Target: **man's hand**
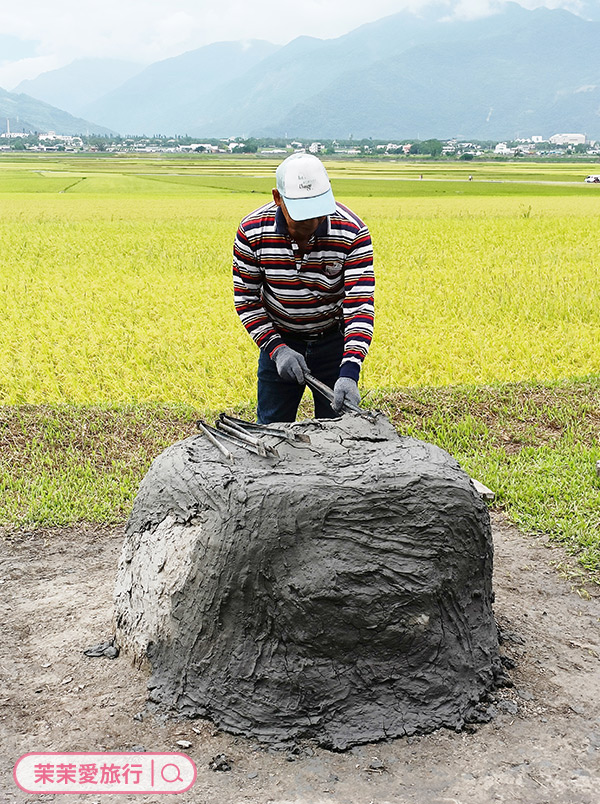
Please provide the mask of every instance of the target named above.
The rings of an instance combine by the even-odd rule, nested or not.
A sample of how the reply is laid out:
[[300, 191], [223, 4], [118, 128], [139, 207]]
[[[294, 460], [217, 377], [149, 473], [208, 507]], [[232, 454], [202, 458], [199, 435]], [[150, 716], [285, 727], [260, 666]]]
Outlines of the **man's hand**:
[[357, 406], [360, 401], [360, 393], [356, 381], [347, 377], [340, 377], [336, 382], [334, 386], [334, 398], [332, 404], [332, 408], [338, 413], [342, 411], [344, 403], [348, 403]]
[[277, 371], [282, 379], [291, 382], [296, 382], [302, 385], [305, 375], [310, 371], [303, 355], [297, 352], [286, 345], [282, 345], [275, 350], [272, 357], [275, 363]]

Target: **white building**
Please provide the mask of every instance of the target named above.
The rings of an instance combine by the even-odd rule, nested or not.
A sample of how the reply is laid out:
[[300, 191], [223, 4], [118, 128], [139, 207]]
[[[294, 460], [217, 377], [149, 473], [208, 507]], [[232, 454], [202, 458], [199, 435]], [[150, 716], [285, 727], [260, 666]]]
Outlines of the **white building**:
[[574, 145], [585, 144], [586, 140], [586, 134], [567, 133], [565, 134], [555, 134], [549, 138], [549, 142], [556, 145]]

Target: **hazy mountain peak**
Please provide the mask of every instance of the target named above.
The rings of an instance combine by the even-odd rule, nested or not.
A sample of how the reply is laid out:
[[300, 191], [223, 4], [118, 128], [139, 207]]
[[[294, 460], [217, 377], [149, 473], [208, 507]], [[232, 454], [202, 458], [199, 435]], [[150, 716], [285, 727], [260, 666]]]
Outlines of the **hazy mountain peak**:
[[81, 114], [84, 107], [121, 84], [141, 70], [143, 65], [123, 60], [92, 58], [80, 58], [61, 68], [44, 73], [34, 79], [22, 81], [13, 91], [24, 93], [76, 115]]
[[110, 125], [123, 133], [155, 133], [184, 134], [205, 104], [205, 97], [228, 82], [238, 80], [249, 70], [278, 50], [278, 46], [263, 40], [246, 40], [230, 42], [217, 42], [153, 64], [99, 99], [85, 107], [85, 116], [95, 119], [111, 121]]

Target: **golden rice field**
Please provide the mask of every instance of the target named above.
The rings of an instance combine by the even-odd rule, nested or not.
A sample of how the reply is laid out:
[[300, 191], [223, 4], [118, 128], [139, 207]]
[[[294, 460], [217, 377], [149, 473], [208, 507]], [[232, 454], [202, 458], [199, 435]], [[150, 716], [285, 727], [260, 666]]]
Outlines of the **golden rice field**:
[[[252, 400], [254, 394], [256, 349], [233, 311], [231, 283], [231, 247], [239, 218], [268, 199], [274, 163], [143, 160], [45, 160], [0, 160], [0, 316], [0, 404], [182, 402], [213, 410]], [[417, 177], [424, 168], [387, 163], [385, 167], [332, 165], [335, 194], [365, 219], [372, 232], [376, 258], [376, 334], [363, 375], [364, 387], [426, 386], [567, 378], [598, 372], [600, 364], [600, 187], [585, 186], [581, 178], [595, 167], [534, 166], [465, 166], [429, 165], [423, 181]]]

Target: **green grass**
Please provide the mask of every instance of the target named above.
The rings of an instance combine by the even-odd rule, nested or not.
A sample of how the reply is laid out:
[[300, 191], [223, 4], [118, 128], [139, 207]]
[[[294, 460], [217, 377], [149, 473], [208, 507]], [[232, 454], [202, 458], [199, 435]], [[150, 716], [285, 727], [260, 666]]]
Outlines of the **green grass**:
[[121, 522], [127, 517], [140, 480], [154, 457], [170, 443], [193, 432], [194, 414], [182, 407], [143, 407], [102, 408], [95, 406], [2, 406], [0, 412], [0, 523], [24, 527], [62, 525], [80, 521], [99, 523]]
[[[600, 583], [600, 481], [595, 471], [595, 462], [600, 459], [600, 375], [582, 380], [549, 384], [506, 384], [493, 387], [459, 387], [404, 389], [388, 392], [372, 389], [365, 403], [390, 415], [399, 432], [434, 443], [449, 451], [471, 475], [496, 491], [495, 507], [500, 508], [525, 532], [541, 533], [563, 544]], [[136, 406], [114, 407], [66, 406], [5, 406], [0, 408], [0, 522], [7, 526], [29, 527], [67, 524], [75, 522], [116, 523], [126, 519], [140, 481], [155, 456], [172, 443], [195, 433], [195, 420], [200, 416], [212, 418], [211, 411], [183, 406]], [[254, 411], [247, 405], [227, 409], [250, 419]], [[304, 402], [304, 413], [310, 416], [310, 406]]]

